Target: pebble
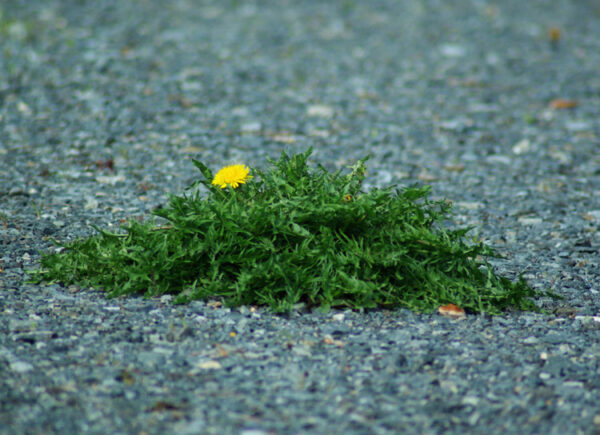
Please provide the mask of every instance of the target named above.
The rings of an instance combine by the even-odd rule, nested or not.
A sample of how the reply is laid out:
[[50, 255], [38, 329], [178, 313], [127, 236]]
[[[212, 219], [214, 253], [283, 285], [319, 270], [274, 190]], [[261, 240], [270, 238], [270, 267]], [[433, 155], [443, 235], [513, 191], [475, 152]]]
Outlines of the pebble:
[[114, 186], [118, 184], [126, 181], [125, 175], [120, 174], [122, 175], [104, 176], [97, 176], [96, 179], [97, 182], [103, 184], [107, 184], [111, 186]]
[[510, 157], [503, 155], [493, 155], [488, 157], [487, 156], [486, 161], [489, 163], [493, 163], [493, 164], [497, 163], [505, 165], [509, 165], [512, 163], [512, 159]]
[[454, 119], [450, 120], [442, 121], [438, 124], [440, 129], [445, 130], [461, 133], [464, 132], [473, 126], [474, 122], [470, 119], [458, 118], [460, 119]]
[[530, 226], [538, 225], [542, 223], [543, 219], [542, 218], [532, 217], [518, 217], [518, 222], [523, 225]]
[[209, 360], [207, 361], [203, 361], [197, 364], [197, 367], [203, 370], [214, 370], [221, 369], [222, 365], [217, 361], [213, 360]]
[[600, 210], [591, 210], [586, 212], [587, 216], [589, 216], [593, 219], [597, 221], [600, 221]]
[[262, 127], [261, 123], [259, 122], [249, 122], [242, 124], [240, 128], [241, 132], [246, 133], [256, 133], [261, 131]]
[[566, 129], [570, 131], [571, 132], [581, 132], [592, 129], [591, 128], [591, 126], [588, 122], [584, 121], [567, 121], [565, 124]]
[[440, 50], [443, 55], [447, 57], [454, 58], [460, 58], [464, 57], [467, 53], [466, 47], [456, 44], [444, 44], [440, 46]]
[[84, 206], [84, 210], [93, 210], [97, 209], [99, 204], [98, 200], [97, 200], [93, 198], [87, 198], [86, 202]]
[[461, 402], [463, 405], [478, 406], [481, 401], [481, 399], [477, 397], [473, 396], [466, 396], [462, 398]]
[[311, 117], [332, 118], [334, 114], [334, 110], [332, 107], [325, 105], [311, 105], [307, 107], [306, 112], [307, 116]]
[[268, 435], [268, 432], [262, 430], [256, 429], [243, 429], [240, 433], [240, 435]]
[[150, 366], [152, 367], [160, 365], [164, 360], [164, 356], [158, 352], [152, 351], [142, 351], [137, 354], [137, 359], [142, 366]]
[[455, 203], [456, 207], [463, 208], [469, 210], [477, 210], [485, 207], [484, 203], [479, 202], [469, 201], [460, 201]]
[[107, 306], [103, 307], [104, 310], [112, 312], [117, 312], [121, 310], [121, 307], [117, 306]]
[[8, 191], [8, 195], [11, 196], [25, 195], [25, 191], [23, 188], [19, 187], [13, 187]]
[[529, 152], [531, 149], [531, 142], [527, 139], [522, 139], [522, 140], [515, 144], [512, 148], [512, 152], [517, 155], [523, 154]]
[[10, 369], [15, 372], [20, 374], [29, 372], [34, 369], [33, 365], [29, 363], [21, 361], [14, 361], [10, 363]]

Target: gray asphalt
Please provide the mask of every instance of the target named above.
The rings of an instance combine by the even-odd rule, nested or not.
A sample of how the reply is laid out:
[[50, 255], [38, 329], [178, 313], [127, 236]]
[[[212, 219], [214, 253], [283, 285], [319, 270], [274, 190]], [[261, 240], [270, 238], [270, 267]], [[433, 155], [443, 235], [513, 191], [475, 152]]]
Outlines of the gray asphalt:
[[[4, 0], [0, 5], [0, 434], [82, 433], [230, 433], [250, 435], [278, 433], [589, 433], [600, 433], [599, 315], [600, 254], [600, 7], [596, 1], [379, 0], [375, 1], [114, 1]], [[537, 300], [547, 314], [509, 312], [497, 317], [469, 315], [464, 321], [400, 310], [305, 312], [278, 317], [260, 306], [232, 310], [201, 302], [175, 307], [168, 299], [107, 299], [97, 290], [27, 283], [27, 270], [37, 267], [40, 251], [52, 250], [51, 237], [64, 241], [93, 234], [90, 224], [115, 228], [125, 219], [146, 217], [172, 193], [178, 194], [197, 177], [192, 157], [216, 168], [231, 163], [264, 166], [266, 157], [305, 150], [314, 147], [313, 161], [332, 169], [344, 167], [371, 153], [366, 187], [431, 183], [434, 197], [454, 201], [456, 225], [473, 225], [473, 233], [505, 255], [494, 263], [500, 273], [513, 279], [522, 273], [532, 286], [560, 293], [564, 300]]]

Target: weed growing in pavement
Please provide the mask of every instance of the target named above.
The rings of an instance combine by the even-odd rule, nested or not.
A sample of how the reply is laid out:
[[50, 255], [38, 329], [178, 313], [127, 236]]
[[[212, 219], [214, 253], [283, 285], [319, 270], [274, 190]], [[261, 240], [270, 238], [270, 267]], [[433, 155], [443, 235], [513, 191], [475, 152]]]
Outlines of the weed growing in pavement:
[[[215, 175], [202, 163], [193, 161], [204, 177], [189, 188], [188, 194], [170, 197], [169, 205], [153, 213], [168, 222], [160, 226], [153, 220], [142, 223], [132, 220], [116, 233], [97, 228], [98, 235], [59, 245], [65, 249], [61, 252], [42, 255], [41, 269], [31, 272], [34, 281], [58, 282], [103, 288], [112, 297], [136, 293], [151, 297], [168, 293], [176, 295], [175, 301], [182, 303], [196, 299], [220, 299], [227, 305], [267, 305], [277, 312], [290, 311], [298, 302], [327, 309], [331, 307], [369, 308], [382, 307], [403, 307], [427, 313], [442, 305], [453, 303], [471, 312], [500, 313], [503, 309], [538, 310], [531, 298], [539, 295], [523, 279], [513, 282], [496, 274], [486, 258], [496, 255], [491, 248], [466, 237], [470, 228], [446, 229], [442, 222], [450, 216], [451, 207], [447, 202], [428, 200], [430, 186], [360, 190], [365, 174], [365, 159], [358, 161], [348, 173], [331, 173], [321, 166], [313, 170], [307, 163], [309, 151], [291, 156], [283, 154], [278, 161], [269, 160], [271, 167], [264, 171], [239, 165], [227, 167]], [[199, 182], [209, 190], [201, 194]]]

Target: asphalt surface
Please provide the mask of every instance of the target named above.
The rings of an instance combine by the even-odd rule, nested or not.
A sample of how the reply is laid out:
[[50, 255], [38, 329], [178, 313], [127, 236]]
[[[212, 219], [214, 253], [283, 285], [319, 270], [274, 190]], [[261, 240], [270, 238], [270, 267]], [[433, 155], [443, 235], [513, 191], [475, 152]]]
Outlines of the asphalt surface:
[[[112, 1], [4, 0], [0, 5], [0, 434], [74, 433], [230, 433], [250, 435], [278, 433], [600, 433], [600, 298], [600, 141], [600, 6], [596, 1], [438, 0], [376, 1]], [[313, 161], [332, 169], [344, 167], [371, 153], [366, 187], [431, 183], [435, 198], [446, 198], [456, 205], [455, 225], [473, 225], [473, 233], [505, 255], [494, 263], [500, 273], [513, 279], [522, 272], [532, 286], [561, 294], [563, 300], [538, 299], [547, 314], [509, 312], [497, 317], [471, 315], [461, 321], [401, 310], [298, 312], [282, 317], [256, 306], [232, 310], [202, 302], [176, 307], [168, 299], [108, 299], [93, 289], [27, 283], [27, 270], [37, 267], [40, 252], [52, 249], [50, 238], [70, 240], [92, 234], [91, 224], [115, 228], [127, 218], [144, 218], [171, 193], [180, 194], [197, 176], [192, 157], [216, 168], [231, 163], [265, 166], [265, 157], [305, 150], [314, 147]]]

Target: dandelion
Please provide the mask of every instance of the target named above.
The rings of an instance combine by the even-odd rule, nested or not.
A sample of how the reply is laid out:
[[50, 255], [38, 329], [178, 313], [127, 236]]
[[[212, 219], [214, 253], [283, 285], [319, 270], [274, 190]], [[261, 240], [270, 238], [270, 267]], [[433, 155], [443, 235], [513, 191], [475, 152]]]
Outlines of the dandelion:
[[243, 184], [253, 176], [249, 175], [249, 168], [244, 165], [238, 164], [234, 165], [227, 166], [218, 171], [214, 177], [212, 181], [212, 185], [218, 186], [222, 189], [226, 188], [227, 186], [231, 186], [236, 189], [241, 184]]

